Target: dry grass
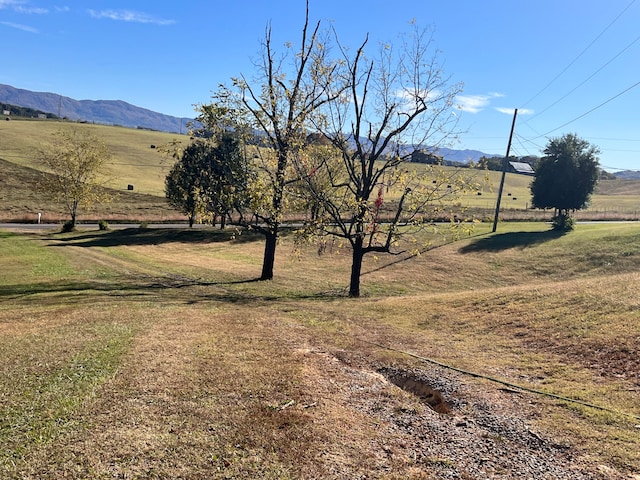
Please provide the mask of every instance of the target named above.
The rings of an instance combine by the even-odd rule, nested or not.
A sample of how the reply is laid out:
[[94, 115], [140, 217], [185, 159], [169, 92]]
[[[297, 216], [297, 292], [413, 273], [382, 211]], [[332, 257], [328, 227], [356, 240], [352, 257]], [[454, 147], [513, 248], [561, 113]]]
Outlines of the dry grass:
[[[117, 190], [126, 190], [128, 184], [133, 184], [137, 192], [162, 196], [164, 191], [164, 179], [172, 162], [164, 161], [157, 148], [150, 148], [151, 145], [161, 146], [177, 139], [188, 142], [190, 138], [184, 135], [112, 126], [86, 124], [79, 127], [91, 130], [107, 144], [113, 156], [109, 172], [111, 180], [109, 186]], [[49, 140], [54, 131], [69, 125], [65, 122], [51, 121], [33, 121], [16, 120], [0, 124], [0, 158], [21, 166], [40, 168], [37, 162], [37, 153]]]
[[[80, 209], [81, 221], [94, 221], [104, 219], [111, 221], [149, 222], [181, 220], [186, 221], [185, 217], [168, 208], [164, 196], [164, 180], [173, 160], [164, 159], [157, 148], [153, 150], [150, 145], [160, 146], [177, 139], [183, 142], [189, 142], [188, 136], [117, 127], [97, 125], [82, 125], [95, 131], [96, 135], [103, 138], [113, 153], [113, 160], [110, 166], [110, 185], [114, 194], [113, 201], [89, 210]], [[67, 217], [60, 207], [37, 193], [36, 182], [39, 166], [36, 160], [36, 151], [62, 123], [51, 121], [15, 121], [0, 123], [0, 181], [3, 187], [0, 193], [0, 208], [2, 220], [17, 222], [22, 221], [35, 222], [37, 212], [42, 212], [44, 222], [62, 222]], [[633, 180], [605, 180], [600, 183], [589, 208], [577, 214], [579, 219], [611, 220], [640, 219], [640, 182]], [[532, 177], [507, 173], [503, 199], [501, 217], [506, 220], [521, 220], [532, 221], [549, 220], [553, 213], [530, 210], [531, 197], [529, 187]], [[474, 171], [480, 182], [487, 175], [489, 180], [482, 188], [481, 195], [474, 193], [466, 196], [461, 200], [470, 209], [469, 214], [477, 219], [492, 221], [501, 172]], [[413, 164], [413, 168], [419, 171], [426, 169], [425, 165]], [[127, 190], [128, 184], [135, 185], [134, 193]], [[393, 200], [393, 190], [386, 200]]]
[[[356, 301], [344, 297], [350, 263], [345, 251], [315, 257], [311, 248], [296, 258], [286, 237], [278, 252], [275, 281], [257, 282], [263, 245], [259, 238], [216, 231], [145, 231], [81, 232], [65, 235], [0, 235], [2, 277], [0, 281], [1, 451], [0, 476], [8, 478], [429, 478], [437, 469], [460, 468], [459, 460], [434, 445], [425, 457], [416, 457], [418, 434], [437, 437], [469, 414], [460, 401], [481, 398], [497, 411], [510, 410], [542, 435], [563, 444], [596, 479], [603, 464], [618, 478], [640, 471], [640, 438], [635, 419], [535, 394], [504, 394], [489, 382], [462, 376], [458, 393], [448, 392], [455, 409], [443, 430], [416, 430], [419, 424], [440, 421], [425, 405], [394, 386], [376, 371], [381, 365], [432, 372], [434, 368], [414, 358], [371, 344], [378, 343], [525, 386], [640, 416], [638, 348], [640, 333], [638, 301], [640, 250], [637, 226], [581, 226], [575, 234], [559, 236], [545, 232], [545, 225], [518, 225], [437, 248], [412, 259], [393, 258], [367, 259], [363, 281], [364, 298]], [[399, 418], [413, 419], [413, 428], [399, 428]]]

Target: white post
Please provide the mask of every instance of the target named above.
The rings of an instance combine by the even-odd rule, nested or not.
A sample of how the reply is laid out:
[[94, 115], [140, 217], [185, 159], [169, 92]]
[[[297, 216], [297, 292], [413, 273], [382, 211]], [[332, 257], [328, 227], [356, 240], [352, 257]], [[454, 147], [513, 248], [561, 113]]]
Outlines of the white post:
[[37, 223], [40, 224], [41, 222], [41, 214], [42, 216], [41, 212], [38, 212], [37, 215]]

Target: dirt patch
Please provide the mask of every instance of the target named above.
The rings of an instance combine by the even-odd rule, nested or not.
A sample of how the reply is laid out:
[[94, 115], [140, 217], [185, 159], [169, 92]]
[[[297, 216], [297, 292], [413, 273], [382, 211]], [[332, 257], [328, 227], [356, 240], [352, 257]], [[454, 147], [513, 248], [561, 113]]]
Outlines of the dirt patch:
[[377, 371], [385, 376], [390, 382], [403, 390], [408, 392], [416, 396], [426, 403], [435, 411], [442, 414], [446, 414], [451, 413], [452, 408], [450, 403], [447, 402], [440, 391], [432, 387], [427, 380], [414, 372], [395, 368], [381, 368]]

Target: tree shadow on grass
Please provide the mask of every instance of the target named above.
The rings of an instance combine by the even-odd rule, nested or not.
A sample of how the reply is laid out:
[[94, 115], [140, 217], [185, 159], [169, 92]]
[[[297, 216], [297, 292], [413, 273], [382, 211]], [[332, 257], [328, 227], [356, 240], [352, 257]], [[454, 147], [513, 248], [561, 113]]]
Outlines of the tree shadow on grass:
[[464, 254], [484, 251], [491, 252], [496, 252], [516, 248], [522, 249], [526, 248], [562, 237], [567, 232], [552, 230], [538, 232], [512, 232], [487, 236], [476, 240], [460, 248], [459, 252]]
[[0, 301], [11, 301], [15, 304], [30, 304], [35, 301], [39, 305], [86, 305], [88, 301], [95, 301], [101, 298], [112, 298], [116, 301], [138, 302], [181, 302], [187, 304], [194, 304], [213, 301], [253, 306], [261, 302], [266, 304], [272, 301], [314, 299], [327, 301], [331, 299], [345, 296], [347, 292], [339, 291], [301, 293], [297, 292], [288, 292], [281, 294], [268, 294], [262, 295], [233, 288], [238, 285], [260, 282], [259, 278], [236, 280], [207, 281], [179, 276], [129, 275], [113, 279], [89, 281], [62, 281], [0, 285]]
[[99, 247], [145, 245], [156, 245], [164, 243], [219, 243], [232, 241], [238, 243], [246, 243], [262, 239], [261, 235], [255, 232], [243, 231], [241, 233], [229, 230], [216, 230], [160, 228], [147, 229], [135, 228], [122, 229], [103, 232], [84, 232], [68, 237], [55, 239], [61, 242], [60, 246], [69, 245], [84, 247]]
[[[232, 303], [253, 302], [256, 298], [241, 292], [236, 292], [225, 289], [224, 286], [256, 282], [260, 279], [212, 282], [166, 277], [127, 278], [106, 281], [64, 282], [45, 282], [33, 284], [17, 284], [0, 286], [0, 299], [5, 300], [31, 302], [34, 295], [46, 295], [46, 297], [39, 297], [38, 304], [58, 304], [62, 302], [66, 305], [75, 304], [83, 304], [89, 299], [95, 300], [97, 296], [111, 297], [121, 300], [130, 300], [148, 301], [152, 299], [157, 299], [160, 294], [168, 300], [180, 299], [186, 302], [195, 297], [200, 300], [216, 300]], [[207, 294], [197, 293], [184, 294], [178, 292], [183, 292], [189, 287], [221, 287]]]

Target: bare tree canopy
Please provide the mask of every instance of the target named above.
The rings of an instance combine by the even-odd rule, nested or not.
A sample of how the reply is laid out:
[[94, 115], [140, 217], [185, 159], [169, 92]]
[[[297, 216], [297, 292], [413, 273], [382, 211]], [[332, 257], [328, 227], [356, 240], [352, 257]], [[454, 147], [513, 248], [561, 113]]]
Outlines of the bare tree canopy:
[[391, 253], [393, 244], [412, 227], [418, 229], [431, 221], [435, 211], [441, 219], [443, 205], [467, 189], [474, 188], [473, 182], [456, 170], [445, 170], [432, 166], [419, 176], [415, 168], [409, 171], [404, 165], [410, 162], [415, 150], [435, 153], [438, 147], [450, 143], [456, 136], [455, 99], [462, 87], [443, 73], [439, 52], [434, 46], [431, 32], [413, 26], [410, 34], [401, 36], [398, 44], [382, 44], [370, 58], [368, 37], [354, 52], [341, 44], [335, 30], [321, 30], [320, 22], [310, 25], [308, 3], [299, 46], [287, 44], [284, 52], [277, 52], [272, 42], [271, 27], [267, 26], [260, 54], [251, 77], [243, 75], [233, 79], [233, 89], [222, 87], [215, 95], [212, 105], [200, 107], [200, 119], [213, 128], [231, 128], [245, 132], [246, 141], [255, 131], [250, 153], [254, 174], [250, 185], [252, 221], [246, 224], [265, 235], [265, 246], [261, 279], [272, 279], [276, 247], [285, 212], [295, 209], [308, 210], [311, 221], [305, 231], [338, 236], [347, 240], [354, 251], [349, 295], [358, 296], [363, 255], [370, 252]]
[[233, 79], [234, 91], [223, 88], [214, 97], [214, 106], [200, 106], [201, 118], [220, 125], [229, 125], [223, 118], [229, 118], [245, 132], [258, 131], [265, 148], [253, 148], [257, 174], [252, 190], [253, 221], [250, 226], [265, 235], [265, 246], [261, 280], [268, 280], [273, 278], [276, 247], [285, 209], [288, 202], [288, 188], [298, 180], [291, 163], [294, 155], [303, 146], [311, 115], [322, 106], [337, 100], [342, 90], [339, 86], [341, 79], [336, 75], [338, 63], [329, 57], [329, 36], [320, 29], [322, 23], [310, 24], [308, 2], [299, 45], [287, 44], [285, 52], [279, 53], [273, 44], [271, 26], [267, 26], [259, 58], [254, 64], [255, 69], [251, 77], [242, 75]]
[[441, 217], [444, 204], [468, 189], [477, 188], [472, 179], [458, 170], [429, 166], [419, 174], [417, 168], [407, 169], [415, 150], [433, 151], [455, 137], [456, 117], [454, 113], [456, 95], [461, 91], [461, 84], [453, 84], [443, 71], [429, 31], [414, 27], [410, 35], [403, 36], [400, 45], [382, 44], [373, 58], [366, 57], [367, 38], [352, 56], [346, 48], [339, 48], [342, 54], [341, 73], [346, 80], [347, 90], [339, 86], [339, 95], [314, 113], [314, 127], [333, 145], [333, 158], [339, 158], [339, 165], [327, 154], [320, 155], [311, 151], [297, 157], [298, 172], [323, 214], [309, 224], [309, 230], [344, 238], [351, 244], [352, 262], [349, 296], [360, 296], [360, 279], [363, 257], [369, 252], [390, 253], [399, 238]]

